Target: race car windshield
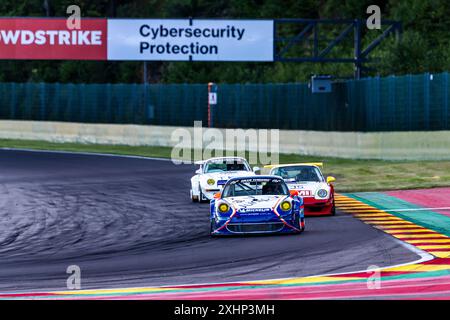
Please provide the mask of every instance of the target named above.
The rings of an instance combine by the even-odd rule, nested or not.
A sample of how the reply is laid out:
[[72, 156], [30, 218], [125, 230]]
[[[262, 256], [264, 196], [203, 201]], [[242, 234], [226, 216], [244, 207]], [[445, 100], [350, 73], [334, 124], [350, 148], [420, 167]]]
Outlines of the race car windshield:
[[225, 161], [221, 162], [211, 162], [207, 163], [205, 169], [205, 173], [223, 172], [238, 171], [248, 171], [246, 164], [240, 161]]
[[323, 182], [324, 179], [319, 169], [313, 166], [287, 166], [285, 167], [280, 167], [273, 170], [272, 174], [279, 176], [288, 181], [297, 182]]
[[283, 180], [279, 179], [245, 179], [241, 180], [237, 180], [233, 181], [224, 188], [223, 193], [223, 198], [229, 197], [248, 196], [273, 195], [289, 195], [289, 191], [286, 185]]

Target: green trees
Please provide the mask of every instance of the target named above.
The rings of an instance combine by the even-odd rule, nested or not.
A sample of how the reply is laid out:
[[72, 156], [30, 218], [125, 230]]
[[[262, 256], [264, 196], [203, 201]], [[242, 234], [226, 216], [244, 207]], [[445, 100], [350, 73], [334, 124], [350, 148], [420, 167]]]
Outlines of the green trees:
[[391, 73], [400, 74], [428, 72], [440, 72], [450, 70], [450, 2], [445, 0], [431, 0], [427, 1], [419, 0], [398, 0], [391, 3], [387, 8], [392, 19], [402, 21], [404, 32], [402, 39], [399, 43], [391, 43], [381, 51], [385, 59], [380, 66], [382, 74], [387, 74]]
[[[283, 0], [149, 0], [1, 0], [0, 5], [0, 16], [66, 16], [67, 5], [76, 4], [80, 6], [84, 17], [128, 17], [169, 18], [173, 17], [272, 18], [367, 18], [366, 9], [369, 4], [378, 4], [382, 10], [382, 19], [402, 20], [404, 32], [401, 41], [397, 42], [393, 39], [385, 42], [373, 53], [374, 61], [370, 64], [371, 70], [365, 75], [381, 75], [449, 71], [450, 67], [450, 0], [386, 0], [382, 1], [362, 0]], [[352, 76], [353, 64], [272, 63], [262, 63], [150, 62], [148, 75], [150, 82], [179, 82], [204, 83], [209, 81], [224, 82], [282, 82], [305, 81], [314, 73], [326, 73], [338, 76]], [[0, 81], [75, 82], [101, 83], [110, 82], [142, 82], [143, 64], [139, 62], [90, 62], [68, 61], [0, 61]], [[362, 30], [368, 38], [375, 38], [381, 31]], [[351, 38], [342, 48], [337, 48], [343, 52], [351, 52], [352, 44]], [[325, 36], [330, 35], [338, 30], [325, 31]]]

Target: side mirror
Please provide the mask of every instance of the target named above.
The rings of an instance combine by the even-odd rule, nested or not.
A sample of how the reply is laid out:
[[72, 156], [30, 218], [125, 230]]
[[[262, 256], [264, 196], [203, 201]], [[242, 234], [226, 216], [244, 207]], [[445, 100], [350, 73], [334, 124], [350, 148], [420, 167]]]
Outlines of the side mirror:
[[218, 192], [216, 193], [215, 193], [213, 197], [215, 198], [213, 199], [220, 199], [221, 195], [221, 194], [222, 193]]
[[298, 196], [299, 194], [297, 190], [290, 190], [290, 193], [291, 197]]
[[261, 168], [256, 166], [254, 167], [253, 168], [253, 172], [256, 173], [260, 172], [261, 170]]
[[328, 184], [332, 183], [332, 182], [336, 181], [335, 177], [329, 176], [328, 175], [327, 179], [326, 179]]
[[200, 168], [196, 170], [195, 173], [197, 174], [201, 174], [202, 173], [202, 169]]

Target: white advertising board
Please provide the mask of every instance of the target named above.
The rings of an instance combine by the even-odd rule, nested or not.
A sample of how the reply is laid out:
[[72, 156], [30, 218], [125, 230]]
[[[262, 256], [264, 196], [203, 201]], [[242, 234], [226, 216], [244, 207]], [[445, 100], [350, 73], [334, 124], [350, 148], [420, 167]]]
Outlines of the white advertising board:
[[170, 61], [273, 61], [273, 20], [210, 20], [168, 19], [108, 19], [108, 46], [107, 50], [108, 60]]

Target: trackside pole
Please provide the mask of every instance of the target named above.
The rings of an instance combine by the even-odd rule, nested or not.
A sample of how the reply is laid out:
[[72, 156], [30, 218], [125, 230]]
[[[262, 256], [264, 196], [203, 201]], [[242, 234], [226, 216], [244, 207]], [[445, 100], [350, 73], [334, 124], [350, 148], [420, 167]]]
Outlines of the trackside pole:
[[213, 123], [212, 122], [212, 107], [216, 105], [217, 103], [217, 86], [215, 83], [211, 82], [209, 82], [208, 85], [208, 127], [212, 127]]
[[143, 75], [144, 93], [144, 107], [143, 109], [147, 118], [146, 121], [148, 121], [149, 117], [149, 111], [147, 91], [148, 91], [148, 70], [147, 61], [144, 61], [143, 66]]

